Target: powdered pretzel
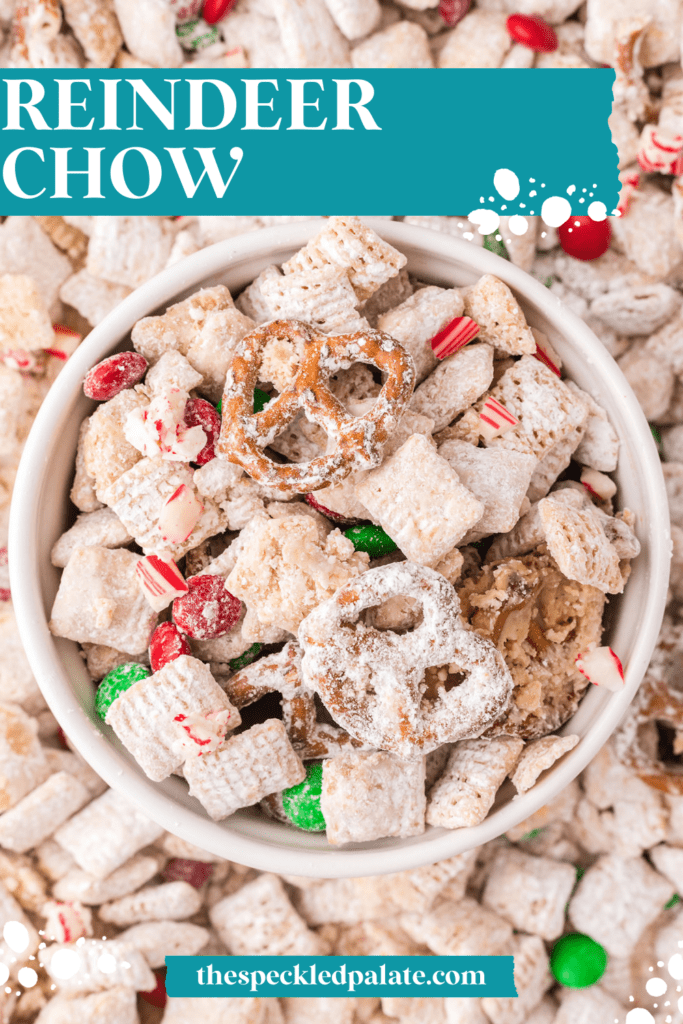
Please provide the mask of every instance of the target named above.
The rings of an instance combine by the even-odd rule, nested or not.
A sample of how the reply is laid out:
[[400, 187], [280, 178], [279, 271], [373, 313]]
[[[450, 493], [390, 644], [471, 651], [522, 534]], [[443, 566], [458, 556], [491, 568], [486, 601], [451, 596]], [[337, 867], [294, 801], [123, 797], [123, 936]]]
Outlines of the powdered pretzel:
[[[480, 736], [508, 707], [513, 684], [507, 666], [493, 644], [463, 627], [458, 596], [445, 578], [433, 570], [407, 561], [374, 568], [340, 588], [332, 598], [322, 603], [303, 620], [298, 633], [303, 650], [302, 669], [304, 684], [317, 692], [334, 718], [354, 736], [372, 746], [415, 760], [443, 743]], [[358, 620], [363, 611], [399, 594], [414, 598], [422, 604], [423, 622], [413, 631], [403, 635], [379, 631]]]
[[[304, 493], [341, 481], [352, 472], [375, 467], [381, 462], [383, 446], [397, 423], [413, 391], [415, 376], [414, 360], [389, 336], [373, 330], [328, 337], [304, 322], [278, 320], [259, 328], [242, 339], [227, 376], [223, 402], [222, 430], [216, 450], [220, 457], [240, 465], [260, 483], [279, 489], [289, 488]], [[325, 428], [335, 446], [331, 453], [304, 463], [281, 465], [273, 462], [262, 452], [294, 418], [299, 409], [303, 409], [307, 418]], [[327, 385], [328, 377], [359, 361], [371, 363], [386, 374], [387, 378], [373, 408], [361, 417], [352, 417]], [[253, 413], [253, 397], [266, 347], [271, 342], [289, 343], [300, 356], [298, 368], [292, 382], [260, 412]]]
[[[615, 747], [621, 761], [635, 770], [641, 779], [656, 790], [678, 796], [683, 795], [683, 775], [671, 770], [660, 758], [658, 749], [659, 745], [656, 723], [661, 722], [673, 729], [678, 739], [683, 731], [683, 693], [670, 687], [661, 679], [646, 678], [614, 739]], [[675, 741], [674, 754], [679, 752]]]
[[303, 685], [301, 674], [301, 652], [297, 643], [289, 642], [279, 653], [260, 659], [228, 679], [225, 690], [238, 709], [248, 706], [269, 692], [279, 692], [282, 696], [283, 721], [291, 744], [303, 761], [331, 756], [350, 746], [357, 748], [363, 745], [343, 730], [331, 724], [318, 722], [313, 693]]

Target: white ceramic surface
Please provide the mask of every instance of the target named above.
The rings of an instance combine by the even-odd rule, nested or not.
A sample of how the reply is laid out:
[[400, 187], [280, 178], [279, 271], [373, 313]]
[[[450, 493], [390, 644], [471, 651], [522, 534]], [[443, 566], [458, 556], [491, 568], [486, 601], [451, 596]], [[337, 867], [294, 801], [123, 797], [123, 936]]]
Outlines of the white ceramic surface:
[[220, 823], [212, 822], [176, 776], [160, 784], [151, 782], [94, 713], [93, 688], [75, 643], [51, 637], [46, 623], [60, 574], [49, 562], [50, 547], [75, 514], [68, 497], [79, 424], [94, 405], [84, 398], [80, 383], [89, 368], [116, 349], [130, 347], [129, 332], [136, 321], [203, 287], [224, 281], [235, 295], [268, 264], [283, 262], [316, 232], [321, 222], [300, 222], [261, 231], [213, 245], [159, 274], [123, 301], [87, 338], [64, 368], [41, 407], [28, 440], [16, 482], [10, 524], [11, 587], [22, 640], [35, 675], [53, 713], [80, 752], [110, 786], [121, 791], [170, 832], [219, 855], [259, 869], [321, 877], [383, 874], [431, 863], [479, 845], [505, 832], [550, 800], [582, 770], [614, 730], [637, 689], [652, 654], [664, 610], [670, 551], [668, 509], [659, 459], [646, 420], [622, 373], [592, 332], [545, 287], [507, 261], [465, 241], [398, 222], [379, 220], [372, 226], [408, 257], [408, 269], [421, 279], [444, 286], [466, 285], [485, 273], [497, 274], [514, 290], [531, 324], [545, 332], [563, 359], [567, 375], [595, 397], [607, 411], [621, 439], [617, 505], [634, 510], [642, 548], [624, 595], [610, 600], [606, 637], [621, 657], [626, 671], [626, 688], [617, 695], [591, 687], [575, 716], [563, 729], [583, 737], [577, 747], [549, 770], [529, 793], [517, 799], [509, 782], [486, 820], [477, 827], [453, 831], [429, 828], [423, 835], [404, 840], [388, 839], [337, 849], [327, 844], [324, 836], [299, 832], [247, 809]]

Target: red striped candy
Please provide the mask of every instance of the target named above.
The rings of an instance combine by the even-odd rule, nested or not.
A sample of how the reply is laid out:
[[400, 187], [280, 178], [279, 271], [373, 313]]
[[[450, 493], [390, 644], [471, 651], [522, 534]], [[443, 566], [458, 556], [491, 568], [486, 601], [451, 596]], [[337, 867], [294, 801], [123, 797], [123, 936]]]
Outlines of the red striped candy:
[[221, 418], [213, 405], [204, 399], [196, 398], [190, 398], [185, 405], [184, 416], [184, 422], [188, 427], [201, 426], [207, 436], [207, 442], [205, 446], [193, 460], [197, 465], [202, 466], [216, 457], [214, 447], [221, 430]]
[[594, 260], [606, 252], [610, 244], [611, 230], [608, 219], [597, 221], [588, 216], [577, 216], [571, 215], [566, 222], [557, 228], [560, 244], [565, 253], [577, 259], [584, 261]]
[[149, 646], [150, 663], [152, 672], [156, 672], [165, 665], [183, 655], [191, 656], [192, 652], [187, 639], [182, 635], [174, 624], [170, 622], [165, 622], [158, 626], [152, 635]]
[[173, 599], [187, 592], [189, 588], [181, 573], [170, 555], [164, 557], [153, 554], [138, 559], [136, 566], [136, 574], [148, 602], [154, 610], [160, 611], [167, 607]]
[[489, 396], [483, 406], [480, 415], [479, 431], [484, 438], [489, 440], [506, 432], [518, 423], [518, 419], [493, 397]]
[[109, 357], [98, 364], [89, 371], [84, 380], [83, 389], [86, 396], [99, 401], [107, 401], [125, 389], [131, 387], [144, 377], [148, 364], [146, 359], [137, 352], [127, 351]]
[[550, 358], [549, 356], [541, 347], [537, 342], [536, 347], [536, 351], [534, 354], [535, 358], [542, 362], [545, 365], [554, 373], [559, 377], [561, 377], [561, 371]]
[[182, 483], [163, 505], [159, 515], [158, 527], [164, 540], [172, 544], [182, 543], [189, 538], [202, 514], [204, 507], [196, 496], [192, 488]]
[[507, 18], [507, 30], [512, 39], [516, 42], [538, 52], [554, 52], [558, 46], [557, 36], [553, 28], [542, 18], [536, 15], [530, 16], [519, 14], [513, 14]]
[[236, 0], [206, 0], [202, 12], [202, 17], [209, 25], [213, 25], [227, 16], [235, 5]]
[[471, 4], [471, 0], [441, 0], [439, 7], [439, 13], [444, 21], [449, 27], [453, 27], [461, 21], [469, 11]]
[[173, 619], [179, 629], [192, 638], [204, 640], [213, 639], [224, 635], [235, 625], [239, 618], [241, 606], [240, 600], [228, 591], [222, 576], [204, 574], [189, 578], [187, 584], [189, 589], [187, 593], [176, 598], [173, 603]]
[[432, 338], [430, 343], [435, 356], [439, 359], [443, 359], [459, 350], [476, 336], [480, 330], [480, 326], [473, 320], [466, 316], [455, 318], [446, 325]]
[[598, 647], [590, 651], [579, 654], [575, 660], [576, 667], [592, 684], [601, 686], [614, 692], [618, 692], [624, 688], [624, 675], [622, 663], [614, 651], [609, 647]]

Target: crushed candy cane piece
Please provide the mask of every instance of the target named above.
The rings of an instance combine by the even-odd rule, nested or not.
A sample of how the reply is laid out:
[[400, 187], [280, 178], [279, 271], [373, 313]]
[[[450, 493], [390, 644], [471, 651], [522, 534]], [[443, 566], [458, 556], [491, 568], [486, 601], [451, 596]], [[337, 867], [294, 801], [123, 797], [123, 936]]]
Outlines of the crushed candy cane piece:
[[175, 387], [171, 387], [155, 397], [147, 407], [135, 408], [128, 414], [124, 428], [125, 439], [145, 456], [152, 458], [160, 456], [168, 461], [193, 462], [206, 445], [208, 436], [200, 425], [187, 427], [184, 418], [185, 407], [188, 399], [187, 393]]
[[158, 527], [164, 540], [172, 544], [182, 543], [189, 538], [204, 509], [193, 490], [185, 484], [181, 484], [167, 500], [163, 506], [159, 517]]
[[168, 663], [183, 655], [191, 656], [192, 652], [189, 643], [172, 622], [164, 622], [156, 628], [150, 640], [149, 650], [150, 664], [153, 672], [156, 672]]
[[44, 933], [47, 939], [62, 943], [75, 943], [81, 938], [92, 935], [92, 915], [90, 909], [74, 901], [57, 901], [51, 900], [42, 906], [42, 914], [46, 918]]
[[7, 351], [2, 354], [2, 362], [9, 368], [26, 372], [34, 370], [38, 365], [35, 357], [32, 353], [22, 349], [16, 349]]
[[561, 371], [562, 363], [560, 358], [545, 334], [536, 328], [531, 328], [532, 333], [536, 344], [536, 351], [533, 356], [543, 363], [554, 373], [561, 378]]
[[207, 439], [204, 448], [199, 452], [194, 461], [200, 466], [204, 465], [215, 458], [215, 444], [218, 439], [221, 428], [221, 418], [215, 407], [205, 399], [191, 398], [186, 403], [184, 414], [185, 424], [189, 427], [200, 426], [204, 431]]
[[618, 692], [624, 688], [624, 673], [620, 659], [610, 647], [598, 647], [590, 651], [578, 655], [575, 661], [576, 667], [592, 684], [602, 686], [611, 691]]
[[453, 319], [446, 325], [431, 339], [430, 344], [435, 356], [439, 359], [444, 359], [448, 356], [453, 354], [474, 338], [480, 332], [480, 325], [468, 316], [461, 316]]
[[181, 744], [186, 753], [199, 755], [212, 752], [218, 749], [224, 741], [231, 712], [227, 709], [218, 709], [205, 714], [193, 713], [189, 715], [179, 714], [173, 719], [178, 725], [181, 736]]
[[617, 216], [624, 216], [627, 212], [634, 194], [640, 185], [641, 175], [636, 171], [629, 170], [620, 172], [619, 177], [621, 188], [617, 207], [615, 212]]
[[59, 359], [66, 361], [74, 352], [82, 340], [82, 335], [78, 332], [62, 324], [52, 324], [55, 335], [55, 342], [52, 347], [43, 349], [47, 354]]
[[141, 557], [136, 566], [136, 573], [146, 599], [153, 609], [158, 612], [166, 608], [175, 599], [188, 592], [188, 586], [170, 554], [166, 551]]
[[480, 434], [486, 440], [490, 440], [505, 433], [518, 423], [518, 419], [493, 397], [489, 396], [483, 406], [480, 415], [478, 429]]
[[649, 173], [659, 173], [671, 175], [679, 175], [683, 169], [683, 136], [664, 131], [655, 125], [649, 124], [644, 127], [641, 137], [637, 157], [638, 163], [642, 170]]
[[128, 351], [113, 355], [100, 362], [87, 373], [83, 383], [83, 389], [86, 396], [98, 401], [107, 401], [114, 397], [122, 391], [132, 387], [140, 381], [144, 376], [148, 367], [147, 360], [137, 352]]
[[613, 497], [617, 490], [617, 486], [612, 478], [603, 473], [591, 468], [586, 467], [581, 471], [580, 481], [589, 492], [600, 500], [604, 501]]

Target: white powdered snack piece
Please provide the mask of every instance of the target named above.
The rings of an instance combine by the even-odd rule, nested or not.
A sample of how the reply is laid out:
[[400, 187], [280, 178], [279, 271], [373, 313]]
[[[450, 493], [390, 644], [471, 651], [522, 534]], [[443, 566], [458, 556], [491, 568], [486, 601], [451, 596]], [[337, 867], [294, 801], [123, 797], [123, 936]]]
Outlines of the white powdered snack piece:
[[210, 933], [208, 929], [185, 921], [169, 920], [162, 917], [165, 912], [162, 906], [160, 918], [131, 926], [117, 936], [121, 942], [141, 953], [151, 968], [155, 969], [165, 967], [165, 957], [170, 955], [189, 956], [197, 955], [210, 939]]
[[371, 33], [380, 20], [382, 11], [379, 3], [375, 0], [324, 0], [335, 22], [342, 33], [349, 40], [361, 38]]
[[354, 68], [383, 68], [398, 67], [433, 68], [434, 64], [427, 34], [421, 26], [407, 20], [402, 20], [382, 31], [370, 36], [354, 47], [351, 54], [351, 60]]
[[426, 944], [435, 955], [446, 956], [501, 955], [507, 951], [513, 934], [512, 927], [506, 920], [482, 906], [469, 896], [456, 903], [445, 900], [437, 905], [434, 909], [423, 914], [407, 913], [400, 915], [399, 924], [415, 941]]
[[[127, 947], [115, 938], [107, 941], [96, 939], [87, 939], [76, 948], [78, 963], [77, 970], [67, 978], [61, 977], [59, 968], [64, 959], [64, 950], [74, 951], [73, 944], [56, 943], [41, 951], [40, 960], [48, 975], [59, 987], [61, 993], [75, 995], [84, 992], [94, 992], [120, 986], [137, 991], [148, 991], [155, 987], [155, 978], [143, 957], [137, 950]], [[56, 957], [58, 962], [52, 968]]]
[[454, 828], [473, 826], [482, 822], [493, 805], [497, 791], [511, 769], [518, 759], [523, 747], [523, 741], [516, 737], [505, 736], [488, 739], [472, 739], [459, 742], [454, 746], [445, 770], [430, 792], [426, 819], [429, 824]]
[[548, 957], [543, 940], [538, 935], [514, 935], [512, 942], [512, 954], [514, 958], [514, 980], [517, 993], [516, 997], [486, 997], [480, 1002], [491, 1024], [528, 1024], [530, 1012], [537, 1006], [553, 982], [548, 965]]
[[136, 569], [140, 556], [125, 550], [112, 550], [96, 546], [76, 548], [63, 572], [53, 607], [49, 627], [53, 634], [78, 641], [106, 645], [134, 655], [145, 653], [157, 616], [147, 602], [138, 583]]
[[54, 774], [13, 807], [0, 816], [0, 847], [19, 853], [24, 853], [41, 842], [53, 833], [57, 827], [89, 801], [90, 795], [84, 786], [70, 774], [62, 771]]
[[101, 1024], [138, 1024], [137, 999], [135, 989], [116, 986], [108, 990], [87, 995], [70, 998], [61, 995], [53, 997], [45, 1006], [36, 1019], [36, 1024]]
[[164, 392], [173, 387], [185, 392], [189, 392], [201, 385], [204, 377], [195, 369], [181, 352], [174, 348], [170, 348], [165, 351], [154, 365], [150, 367], [145, 378], [145, 386], [153, 395]]
[[25, 275], [33, 279], [45, 305], [51, 314], [58, 302], [59, 289], [72, 272], [71, 261], [50, 240], [47, 234], [39, 227], [34, 218], [26, 216], [9, 216], [0, 227], [0, 273], [18, 274]]
[[503, 351], [515, 355], [534, 354], [536, 350], [536, 342], [520, 307], [508, 286], [492, 275], [483, 275], [476, 284], [464, 289], [465, 313], [480, 325], [479, 340], [488, 342]]
[[493, 348], [487, 344], [469, 344], [440, 362], [437, 367], [416, 390], [410, 402], [410, 409], [434, 420], [436, 431], [440, 431], [450, 424], [458, 414], [469, 408], [489, 387], [493, 378]]
[[[135, 289], [165, 267], [172, 244], [173, 235], [167, 222], [157, 217], [111, 217], [101, 216], [93, 219], [93, 228], [89, 242], [86, 269], [94, 277]], [[136, 17], [142, 19], [145, 15], [145, 8], [141, 6], [136, 10]], [[160, 0], [145, 0], [146, 5], [158, 4], [161, 11]], [[128, 4], [131, 0], [119, 0]]]
[[504, 917], [518, 930], [538, 935], [549, 941], [557, 938], [563, 932], [565, 919], [565, 908], [576, 882], [576, 872], [573, 865], [560, 861], [535, 857], [515, 848], [499, 850], [490, 869], [482, 898], [484, 904]]
[[[79, 866], [85, 871], [99, 879], [105, 879], [141, 849], [154, 841], [163, 833], [163, 829], [148, 818], [122, 795], [110, 789], [87, 806], [58, 829], [54, 837], [73, 857]], [[81, 895], [81, 902], [86, 902]]]
[[519, 793], [523, 793], [532, 788], [541, 773], [552, 766], [559, 758], [572, 749], [579, 743], [580, 737], [576, 735], [558, 736], [554, 735], [540, 738], [532, 741], [525, 748], [511, 777], [512, 781]]
[[149, 404], [145, 396], [131, 389], [126, 389], [107, 402], [99, 406], [90, 418], [89, 425], [82, 438], [84, 467], [87, 472], [94, 480], [98, 500], [106, 502], [106, 491], [125, 472], [136, 464], [141, 458], [140, 452], [131, 445], [125, 437], [124, 428], [128, 415], [134, 410], [144, 408]]
[[130, 294], [131, 289], [124, 285], [114, 284], [92, 275], [87, 270], [83, 269], [67, 278], [62, 285], [59, 292], [60, 299], [65, 303], [73, 307], [94, 327], [98, 324]]
[[70, 499], [77, 508], [84, 512], [94, 511], [102, 507], [102, 503], [97, 498], [95, 488], [96, 483], [95, 479], [88, 471], [85, 464], [85, 454], [86, 448], [85, 439], [91, 427], [91, 418], [86, 418], [80, 426], [78, 444], [76, 453], [74, 481], [70, 491]]
[[115, 548], [127, 546], [133, 539], [114, 512], [107, 507], [95, 511], [79, 515], [74, 525], [61, 536], [52, 548], [51, 557], [52, 564], [61, 568], [65, 567], [74, 550], [79, 547], [97, 546], [107, 548]]
[[443, 68], [494, 68], [501, 67], [504, 59], [512, 44], [506, 25], [507, 17], [503, 13], [486, 11], [477, 8], [467, 13], [447, 36], [445, 43], [440, 52], [438, 67]]
[[207, 665], [193, 657], [182, 655], [164, 665], [155, 673], [135, 683], [116, 698], [107, 710], [106, 721], [148, 776], [155, 781], [161, 781], [182, 765], [187, 758], [197, 759], [204, 749], [215, 749], [214, 745], [205, 748], [188, 741], [188, 735], [183, 726], [184, 721], [195, 723], [194, 731], [200, 728], [195, 718], [215, 718], [219, 735], [237, 727], [242, 719], [215, 680]]
[[279, 878], [272, 874], [263, 874], [254, 881], [247, 884], [236, 893], [223, 899], [214, 905], [210, 912], [211, 923], [230, 952], [237, 956], [260, 955], [317, 955], [324, 952], [323, 944], [317, 934], [310, 930], [291, 904]]
[[258, 997], [239, 998], [235, 997], [214, 997], [210, 999], [202, 997], [169, 997], [164, 1012], [164, 1024], [195, 1024], [199, 1018], [203, 1024], [283, 1024], [283, 1019], [278, 1000]]
[[51, 321], [44, 299], [32, 277], [16, 274], [2, 274], [0, 278], [0, 352], [5, 353], [15, 349], [32, 350], [54, 347], [54, 334]]
[[346, 42], [333, 20], [324, 0], [278, 0], [277, 4], [273, 5], [272, 12], [277, 21], [288, 66], [295, 67], [349, 67], [348, 50]]
[[424, 761], [405, 761], [388, 752], [348, 751], [324, 762], [320, 806], [326, 823], [328, 841], [336, 845], [351, 842], [362, 842], [389, 836], [404, 837], [421, 834], [425, 827], [425, 774]]
[[200, 910], [203, 900], [196, 888], [183, 881], [174, 881], [142, 889], [133, 894], [122, 897], [115, 901], [101, 905], [97, 912], [101, 920], [123, 927], [141, 922], [156, 921], [163, 916], [171, 920], [180, 920], [192, 916]]
[[[272, 311], [273, 319], [297, 319], [311, 324], [326, 333], [350, 333], [353, 329], [360, 329], [360, 325], [367, 323], [355, 311], [359, 301], [344, 268], [329, 265], [270, 278], [262, 283], [261, 292]], [[277, 379], [268, 375], [269, 362], [265, 352], [261, 372], [264, 380], [270, 381], [283, 390]], [[352, 326], [354, 321], [358, 322], [358, 328]]]
[[461, 289], [445, 289], [434, 286], [427, 286], [416, 291], [402, 303], [379, 316], [377, 323], [378, 329], [391, 335], [412, 355], [415, 363], [418, 385], [438, 366], [438, 360], [433, 353], [430, 343], [431, 339], [454, 318], [462, 315], [464, 304]]
[[438, 455], [424, 435], [415, 434], [379, 467], [366, 473], [356, 486], [356, 493], [360, 501], [411, 561], [432, 566], [451, 550], [480, 519], [485, 506], [463, 485], [449, 463]]
[[37, 735], [37, 721], [26, 714], [19, 705], [3, 702], [0, 706], [0, 810], [7, 811], [46, 779], [49, 773], [49, 767]]
[[77, 901], [82, 904], [96, 906], [117, 899], [137, 890], [154, 876], [159, 871], [160, 863], [159, 857], [142, 854], [136, 854], [104, 878], [100, 878], [80, 868], [73, 866], [60, 876], [53, 888], [53, 894], [56, 899], [64, 901]]

